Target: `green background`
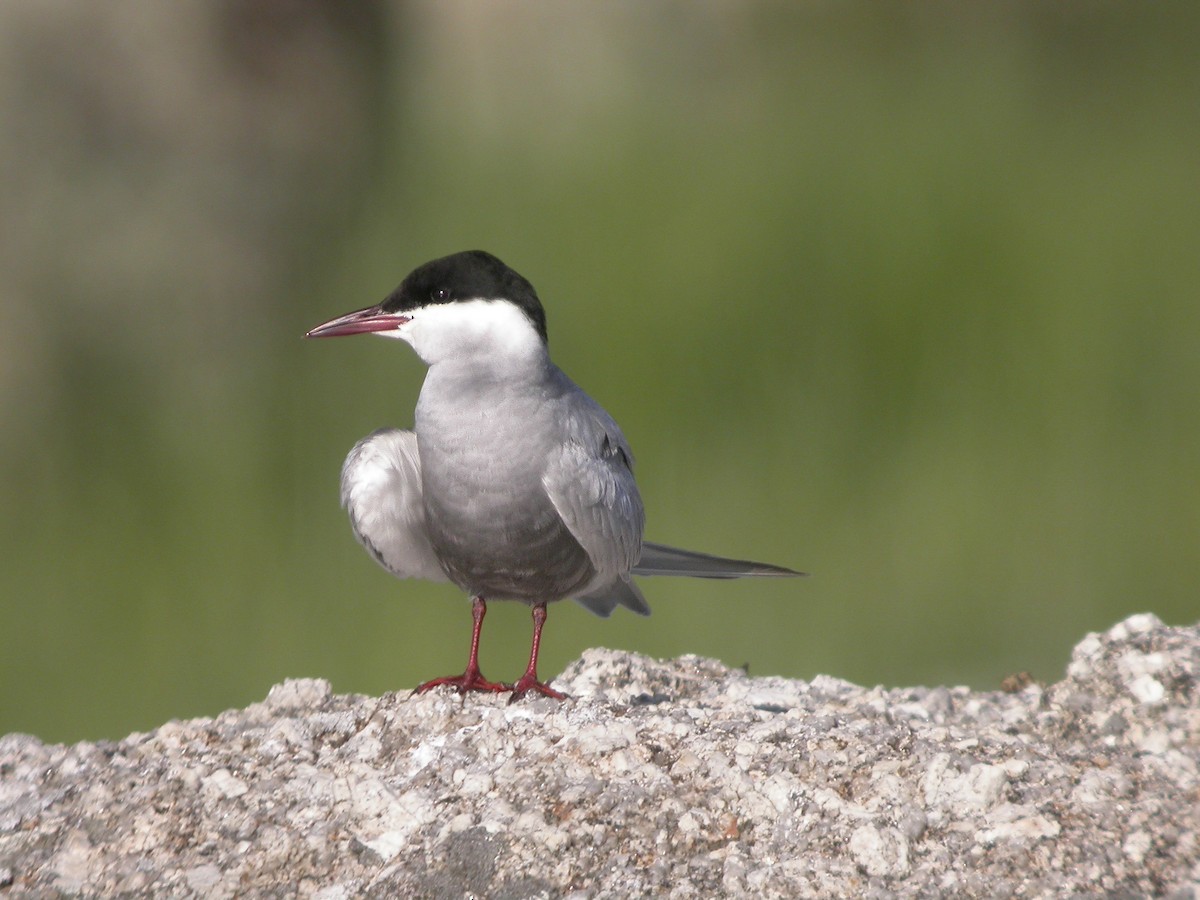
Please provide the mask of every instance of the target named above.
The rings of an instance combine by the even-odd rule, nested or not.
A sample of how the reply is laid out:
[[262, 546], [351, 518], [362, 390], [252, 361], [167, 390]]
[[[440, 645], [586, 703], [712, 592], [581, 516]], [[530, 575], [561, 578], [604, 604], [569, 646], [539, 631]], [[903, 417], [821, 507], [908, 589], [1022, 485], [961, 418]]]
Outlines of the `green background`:
[[[347, 4], [165, 5], [132, 2], [61, 7], [48, 22], [4, 12], [0, 352], [0, 727], [56, 740], [109, 737], [250, 702], [287, 676], [327, 676], [338, 691], [383, 692], [462, 670], [470, 608], [452, 587], [392, 580], [355, 545], [336, 500], [339, 464], [354, 440], [382, 425], [408, 426], [424, 369], [405, 346], [369, 337], [305, 343], [308, 327], [381, 299], [415, 264], [459, 249], [488, 248], [530, 279], [543, 297], [555, 360], [618, 419], [635, 449], [651, 540], [795, 566], [813, 574], [801, 582], [642, 581], [655, 615], [595, 618], [571, 602], [551, 608], [541, 659], [547, 677], [591, 646], [716, 657], [757, 674], [834, 675], [861, 683], [997, 685], [1011, 671], [1056, 680], [1080, 637], [1142, 610], [1179, 624], [1197, 620], [1200, 553], [1200, 8], [1193, 4]], [[530, 621], [525, 607], [494, 603], [483, 638], [482, 665], [489, 678], [514, 679], [525, 662]]]

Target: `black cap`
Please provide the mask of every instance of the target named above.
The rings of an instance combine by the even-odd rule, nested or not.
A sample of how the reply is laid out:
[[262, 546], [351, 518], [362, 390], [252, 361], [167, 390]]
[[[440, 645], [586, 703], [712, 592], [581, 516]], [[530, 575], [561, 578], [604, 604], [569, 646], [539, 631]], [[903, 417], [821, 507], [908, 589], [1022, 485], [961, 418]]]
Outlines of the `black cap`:
[[548, 341], [544, 310], [531, 283], [496, 257], [484, 251], [473, 250], [460, 252], [425, 263], [412, 271], [380, 306], [385, 313], [400, 313], [430, 305], [479, 299], [508, 301], [518, 307], [531, 322], [543, 341]]

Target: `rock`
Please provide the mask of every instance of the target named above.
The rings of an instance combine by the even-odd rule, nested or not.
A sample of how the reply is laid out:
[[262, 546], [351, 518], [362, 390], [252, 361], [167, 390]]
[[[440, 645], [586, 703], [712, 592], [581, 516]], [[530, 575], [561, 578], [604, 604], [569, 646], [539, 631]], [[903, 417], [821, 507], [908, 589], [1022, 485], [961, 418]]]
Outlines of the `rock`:
[[336, 900], [353, 897], [714, 896], [1068, 895], [1193, 896], [1200, 887], [1200, 628], [1167, 628], [1153, 616], [1135, 616], [1078, 644], [1064, 680], [1047, 688], [1023, 679], [991, 694], [956, 688], [865, 689], [824, 675], [809, 682], [750, 677], [713, 661], [689, 656], [666, 662], [609, 650], [589, 650], [554, 682], [573, 697], [561, 704], [540, 697], [509, 706], [503, 696], [397, 693], [378, 698], [336, 695], [325, 681], [308, 679], [276, 685], [263, 702], [206, 719], [170, 723], [116, 743], [47, 745], [25, 734], [0, 737], [0, 892], [5, 896], [294, 896]]

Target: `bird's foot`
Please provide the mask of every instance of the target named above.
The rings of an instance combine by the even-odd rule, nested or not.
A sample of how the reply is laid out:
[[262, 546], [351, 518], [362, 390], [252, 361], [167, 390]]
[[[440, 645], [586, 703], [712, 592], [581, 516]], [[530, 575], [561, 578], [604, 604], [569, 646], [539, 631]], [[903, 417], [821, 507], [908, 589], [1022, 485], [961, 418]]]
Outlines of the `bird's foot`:
[[528, 692], [533, 691], [553, 699], [560, 700], [567, 699], [568, 695], [553, 689], [546, 683], [540, 682], [534, 672], [526, 672], [518, 681], [511, 686], [511, 695], [508, 703], [512, 703], [521, 698]]
[[413, 690], [412, 694], [423, 694], [436, 687], [447, 685], [455, 688], [459, 694], [464, 694], [469, 691], [490, 692], [501, 692], [511, 690], [514, 686], [500, 682], [491, 682], [484, 678], [478, 667], [469, 667], [462, 675], [441, 677], [420, 684]]

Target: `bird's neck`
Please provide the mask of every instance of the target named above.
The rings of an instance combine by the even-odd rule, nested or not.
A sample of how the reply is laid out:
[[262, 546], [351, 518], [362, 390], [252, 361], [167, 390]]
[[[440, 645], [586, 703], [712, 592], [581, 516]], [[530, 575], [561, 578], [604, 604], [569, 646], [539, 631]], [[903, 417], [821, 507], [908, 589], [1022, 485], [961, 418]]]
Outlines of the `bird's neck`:
[[447, 356], [430, 365], [425, 380], [426, 386], [436, 386], [450, 397], [457, 393], [486, 388], [496, 389], [529, 390], [552, 379], [554, 368], [543, 346], [538, 348], [525, 348], [526, 352], [516, 353], [504, 353], [472, 354], [461, 357]]

